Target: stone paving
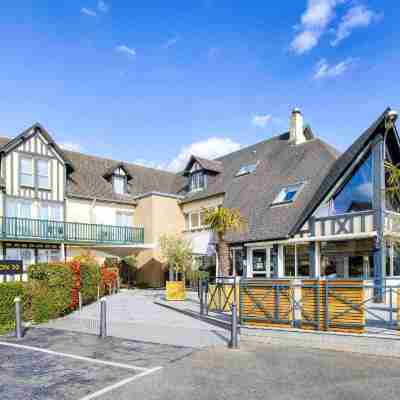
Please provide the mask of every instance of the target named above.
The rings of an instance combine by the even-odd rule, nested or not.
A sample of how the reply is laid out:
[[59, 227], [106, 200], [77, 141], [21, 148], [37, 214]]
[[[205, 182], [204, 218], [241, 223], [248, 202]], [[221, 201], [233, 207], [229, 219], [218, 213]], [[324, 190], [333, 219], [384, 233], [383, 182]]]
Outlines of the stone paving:
[[[229, 332], [225, 329], [164, 307], [155, 303], [163, 300], [163, 291], [151, 290], [127, 290], [107, 297], [107, 332], [109, 336], [172, 345], [179, 345], [191, 347], [204, 347], [218, 345], [226, 345], [228, 340]], [[98, 334], [99, 330], [99, 303], [95, 303], [86, 307], [80, 312], [73, 313], [66, 317], [55, 320], [41, 326], [44, 327]], [[194, 292], [189, 298], [195, 301]]]

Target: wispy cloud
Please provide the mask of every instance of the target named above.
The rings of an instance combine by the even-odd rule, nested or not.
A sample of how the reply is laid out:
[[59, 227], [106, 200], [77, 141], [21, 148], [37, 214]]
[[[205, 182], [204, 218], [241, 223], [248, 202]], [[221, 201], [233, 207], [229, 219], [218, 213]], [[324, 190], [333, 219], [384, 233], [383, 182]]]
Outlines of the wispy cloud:
[[183, 147], [175, 158], [167, 164], [167, 169], [174, 171], [179, 171], [183, 169], [188, 161], [191, 155], [195, 155], [209, 159], [213, 159], [218, 157], [240, 149], [241, 145], [229, 138], [225, 137], [221, 138], [216, 137], [212, 137], [205, 140], [193, 143], [191, 145]]
[[74, 142], [62, 142], [61, 144], [60, 142], [60, 147], [63, 149], [71, 151], [80, 152], [84, 150], [81, 144]]
[[99, 0], [97, 4], [97, 8], [100, 12], [104, 13], [108, 13], [110, 7], [105, 1], [101, 0]]
[[176, 45], [180, 39], [180, 37], [178, 36], [174, 36], [176, 37], [171, 38], [164, 43], [162, 47], [166, 49], [170, 48]]
[[347, 0], [308, 0], [307, 7], [304, 13], [302, 14], [300, 24], [296, 27], [298, 32], [292, 41], [290, 46], [291, 50], [298, 54], [303, 54], [309, 51], [317, 45], [321, 36], [326, 30], [329, 24], [335, 16], [335, 8], [340, 4]]
[[95, 17], [97, 16], [97, 12], [94, 10], [84, 7], [80, 9], [81, 14], [87, 15], [85, 16]]
[[331, 42], [332, 46], [335, 46], [350, 35], [354, 29], [369, 26], [370, 24], [383, 18], [383, 14], [379, 14], [369, 9], [363, 5], [356, 5], [349, 9], [345, 15], [342, 18], [335, 32], [335, 38]]
[[119, 53], [125, 54], [131, 57], [137, 56], [136, 55], [136, 50], [133, 48], [129, 47], [125, 45], [120, 45], [116, 47], [115, 50], [116, 51]]
[[338, 63], [330, 65], [326, 59], [322, 59], [316, 64], [315, 68], [314, 79], [318, 80], [326, 78], [333, 78], [341, 75], [347, 71], [354, 63], [354, 59], [348, 58]]
[[271, 116], [270, 114], [261, 115], [257, 114], [259, 115], [253, 115], [251, 121], [254, 126], [263, 128], [264, 127], [270, 122], [272, 117]]

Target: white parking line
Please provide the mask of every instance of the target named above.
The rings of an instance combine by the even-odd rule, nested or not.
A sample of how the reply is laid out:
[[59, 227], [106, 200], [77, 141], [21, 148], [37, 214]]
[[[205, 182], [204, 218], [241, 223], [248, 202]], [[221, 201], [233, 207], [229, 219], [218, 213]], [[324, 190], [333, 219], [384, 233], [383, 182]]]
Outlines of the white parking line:
[[[93, 358], [75, 355], [66, 353], [58, 352], [51, 350], [40, 348], [19, 344], [7, 342], [0, 342], [0, 346], [4, 346], [11, 347], [44, 353], [57, 356], [65, 357], [82, 361], [85, 361], [99, 364], [121, 368], [132, 370], [148, 372], [148, 371], [152, 371], [151, 369], [142, 367], [134, 366], [110, 361], [106, 361]], [[135, 376], [142, 375], [140, 374]]]
[[135, 380], [155, 372], [162, 369], [162, 367], [155, 367], [157, 368], [150, 369], [144, 372], [138, 374], [129, 378], [127, 378], [121, 381], [100, 390], [92, 394], [86, 396], [80, 399], [81, 400], [89, 400], [94, 399], [102, 395], [120, 387], [132, 382]]

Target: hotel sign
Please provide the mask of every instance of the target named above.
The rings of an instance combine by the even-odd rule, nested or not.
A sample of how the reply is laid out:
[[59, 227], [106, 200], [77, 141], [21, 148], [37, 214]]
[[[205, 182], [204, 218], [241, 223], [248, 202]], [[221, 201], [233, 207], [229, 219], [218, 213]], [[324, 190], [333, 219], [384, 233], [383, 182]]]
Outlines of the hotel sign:
[[23, 272], [23, 262], [19, 260], [0, 260], [0, 275], [13, 275], [22, 274]]

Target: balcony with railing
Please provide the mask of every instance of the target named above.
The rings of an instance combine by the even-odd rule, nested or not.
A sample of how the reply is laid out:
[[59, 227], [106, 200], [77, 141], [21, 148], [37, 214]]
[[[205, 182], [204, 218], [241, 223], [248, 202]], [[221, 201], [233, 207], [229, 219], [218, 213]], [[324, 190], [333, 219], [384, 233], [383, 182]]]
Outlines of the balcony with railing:
[[5, 240], [40, 240], [56, 242], [91, 244], [104, 244], [127, 245], [144, 244], [144, 228], [95, 224], [68, 222], [63, 222], [46, 220], [10, 217], [0, 217], [0, 239]]

